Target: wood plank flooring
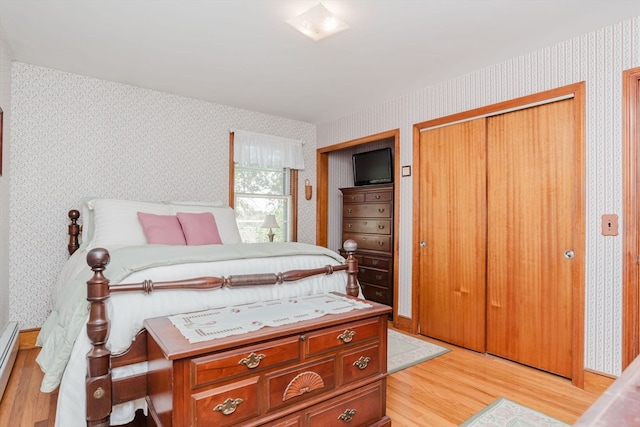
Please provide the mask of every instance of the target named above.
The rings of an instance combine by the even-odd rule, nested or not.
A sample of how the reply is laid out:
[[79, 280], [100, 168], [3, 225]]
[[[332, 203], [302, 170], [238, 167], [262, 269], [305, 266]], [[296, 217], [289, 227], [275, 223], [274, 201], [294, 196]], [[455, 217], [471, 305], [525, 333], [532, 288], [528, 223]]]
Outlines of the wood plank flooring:
[[[392, 420], [393, 427], [436, 427], [457, 426], [501, 396], [528, 406], [567, 423], [572, 424], [596, 400], [600, 393], [576, 388], [568, 380], [489, 355], [484, 355], [436, 341], [424, 338], [426, 340], [451, 349], [448, 353], [426, 362], [389, 375], [387, 391], [387, 413]], [[14, 368], [0, 406], [0, 426], [23, 427], [45, 427], [54, 426], [56, 394], [46, 394], [38, 392], [42, 374], [35, 361], [39, 348], [19, 350]]]

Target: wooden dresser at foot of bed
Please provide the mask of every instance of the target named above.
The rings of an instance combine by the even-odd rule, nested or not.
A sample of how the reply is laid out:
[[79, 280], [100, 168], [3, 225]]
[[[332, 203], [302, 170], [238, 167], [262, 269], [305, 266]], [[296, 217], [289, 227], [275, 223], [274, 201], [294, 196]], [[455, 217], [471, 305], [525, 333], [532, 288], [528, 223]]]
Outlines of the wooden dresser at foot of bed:
[[159, 426], [285, 426], [390, 426], [392, 421], [386, 416], [387, 330], [389, 307], [368, 301], [372, 307], [276, 327], [266, 327], [258, 331], [191, 344], [181, 334], [167, 317], [147, 319], [149, 365], [147, 402], [149, 406], [148, 425]]

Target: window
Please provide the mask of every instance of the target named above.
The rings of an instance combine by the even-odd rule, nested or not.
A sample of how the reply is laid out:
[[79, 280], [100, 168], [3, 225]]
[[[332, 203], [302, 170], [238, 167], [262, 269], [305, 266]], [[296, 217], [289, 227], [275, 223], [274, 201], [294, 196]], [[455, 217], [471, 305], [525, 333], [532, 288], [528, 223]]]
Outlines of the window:
[[292, 209], [291, 178], [292, 174], [290, 168], [281, 168], [235, 163], [234, 168], [234, 208], [236, 212], [238, 226], [243, 242], [249, 243], [269, 241], [267, 234], [269, 230], [261, 227], [267, 214], [273, 214], [279, 227], [273, 230], [275, 242], [284, 242], [292, 240]]
[[230, 134], [230, 201], [236, 212], [236, 219], [243, 243], [269, 242], [269, 228], [263, 228], [267, 215], [273, 215], [278, 226], [270, 230], [274, 233], [273, 241], [278, 242], [297, 241], [297, 215], [298, 169], [304, 169], [302, 141], [245, 131], [236, 130]]

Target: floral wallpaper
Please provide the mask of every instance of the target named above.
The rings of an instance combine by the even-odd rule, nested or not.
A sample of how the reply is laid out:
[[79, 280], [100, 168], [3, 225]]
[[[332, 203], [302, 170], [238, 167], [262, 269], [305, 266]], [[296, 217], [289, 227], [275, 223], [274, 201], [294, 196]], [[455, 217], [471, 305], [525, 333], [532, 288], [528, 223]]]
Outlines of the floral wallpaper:
[[3, 139], [2, 148], [3, 152], [2, 159], [2, 176], [0, 176], [0, 226], [0, 335], [6, 326], [11, 319], [9, 313], [9, 202], [9, 181], [10, 183], [9, 157], [11, 106], [11, 70], [10, 51], [0, 32], [0, 107], [3, 111]]
[[[86, 77], [21, 63], [14, 63], [12, 69], [12, 125], [9, 242], [10, 285], [9, 290], [10, 319], [19, 321], [20, 329], [41, 327], [51, 308], [51, 294], [58, 274], [67, 257], [67, 211], [79, 207], [82, 196], [93, 196], [141, 200], [228, 201], [229, 130], [240, 129], [285, 137], [304, 141], [305, 169], [298, 174], [301, 184], [306, 178], [315, 183], [315, 125]], [[302, 192], [299, 196], [299, 241], [315, 244], [315, 200], [305, 201]]]

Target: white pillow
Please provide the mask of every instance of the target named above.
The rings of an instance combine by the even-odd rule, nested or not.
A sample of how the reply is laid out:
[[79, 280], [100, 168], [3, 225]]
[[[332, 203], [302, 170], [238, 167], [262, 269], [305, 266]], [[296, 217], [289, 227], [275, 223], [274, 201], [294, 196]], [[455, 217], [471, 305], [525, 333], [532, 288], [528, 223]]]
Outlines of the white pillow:
[[83, 250], [87, 248], [93, 236], [93, 211], [89, 207], [89, 202], [92, 200], [97, 199], [97, 197], [85, 197], [81, 199], [81, 207], [80, 212], [81, 214], [79, 222], [82, 226], [80, 237], [80, 246], [79, 250]]
[[188, 205], [204, 207], [228, 207], [228, 206], [225, 202], [219, 201], [211, 201], [207, 202], [197, 201], [168, 201], [170, 202], [165, 202], [167, 203], [177, 205]]
[[109, 199], [92, 199], [87, 202], [88, 209], [93, 212], [93, 236], [87, 246], [90, 249], [98, 247], [110, 248], [124, 246], [146, 245], [147, 241], [141, 224], [136, 213], [141, 212], [159, 215], [173, 215], [173, 210], [171, 206], [161, 202], [157, 203]]
[[177, 214], [178, 212], [191, 213], [196, 213], [211, 212], [214, 216], [220, 237], [223, 244], [229, 244], [242, 243], [241, 237], [238, 228], [234, 210], [228, 206], [209, 206], [205, 204], [186, 205], [186, 204], [172, 202], [171, 205], [173, 209], [172, 214]]

